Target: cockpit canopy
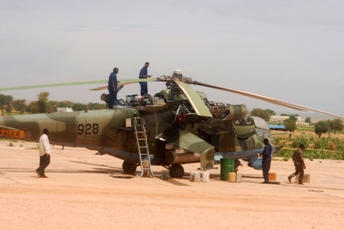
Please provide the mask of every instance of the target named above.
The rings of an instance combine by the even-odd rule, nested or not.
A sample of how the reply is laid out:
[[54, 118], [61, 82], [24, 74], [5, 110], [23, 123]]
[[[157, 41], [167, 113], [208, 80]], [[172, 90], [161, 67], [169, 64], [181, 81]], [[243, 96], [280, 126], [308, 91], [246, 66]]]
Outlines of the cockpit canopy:
[[263, 119], [259, 117], [253, 116], [251, 117], [253, 118], [256, 128], [260, 129], [269, 130], [270, 130], [268, 123]]

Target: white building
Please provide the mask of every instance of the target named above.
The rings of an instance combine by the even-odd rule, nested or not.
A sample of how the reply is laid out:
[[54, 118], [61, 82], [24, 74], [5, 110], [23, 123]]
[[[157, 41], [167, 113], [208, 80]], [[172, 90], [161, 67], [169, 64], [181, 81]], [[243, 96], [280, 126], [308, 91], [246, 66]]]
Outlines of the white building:
[[73, 112], [73, 109], [71, 108], [66, 108], [68, 107], [65, 108], [61, 107], [57, 107], [57, 112]]

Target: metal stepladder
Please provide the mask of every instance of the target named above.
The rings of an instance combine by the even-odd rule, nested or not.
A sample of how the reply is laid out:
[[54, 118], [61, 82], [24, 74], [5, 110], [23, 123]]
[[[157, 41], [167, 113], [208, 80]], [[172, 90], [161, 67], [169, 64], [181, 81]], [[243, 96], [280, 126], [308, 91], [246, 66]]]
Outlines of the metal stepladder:
[[149, 174], [154, 177], [154, 175], [152, 171], [150, 157], [148, 144], [147, 139], [147, 135], [146, 130], [144, 126], [144, 121], [145, 120], [140, 117], [135, 116], [134, 119], [135, 136], [136, 136], [138, 151], [141, 169], [141, 176], [144, 176], [144, 173], [148, 171]]

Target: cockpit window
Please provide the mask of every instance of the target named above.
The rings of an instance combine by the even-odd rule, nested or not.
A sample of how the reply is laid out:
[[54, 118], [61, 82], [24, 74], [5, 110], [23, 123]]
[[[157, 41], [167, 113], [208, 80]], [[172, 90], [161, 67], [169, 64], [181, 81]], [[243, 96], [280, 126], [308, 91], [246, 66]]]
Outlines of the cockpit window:
[[243, 126], [248, 125], [253, 125], [253, 121], [252, 117], [248, 116], [246, 116], [246, 117], [239, 120], [237, 120], [235, 121], [235, 125]]
[[268, 130], [270, 129], [268, 123], [263, 119], [259, 117], [253, 116], [252, 117], [257, 128], [264, 129], [264, 130]]

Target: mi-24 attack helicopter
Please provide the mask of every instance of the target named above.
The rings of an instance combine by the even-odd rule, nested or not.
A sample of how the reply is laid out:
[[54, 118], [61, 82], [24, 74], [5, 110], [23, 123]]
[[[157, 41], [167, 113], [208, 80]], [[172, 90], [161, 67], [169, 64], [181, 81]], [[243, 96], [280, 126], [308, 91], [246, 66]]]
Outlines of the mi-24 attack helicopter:
[[[169, 169], [170, 177], [181, 178], [185, 174], [182, 164], [200, 162], [201, 168], [211, 168], [214, 164], [214, 155], [220, 155], [224, 158], [231, 158], [236, 159], [235, 169], [240, 165], [239, 158], [248, 161], [248, 166], [261, 170], [261, 160], [257, 155], [263, 151], [263, 139], [267, 138], [273, 146], [274, 141], [266, 121], [258, 117], [249, 116], [246, 105], [234, 105], [208, 101], [206, 94], [200, 91], [195, 91], [189, 84], [198, 85], [239, 94], [301, 111], [314, 111], [341, 118], [344, 117], [318, 110], [258, 95], [232, 89], [215, 86], [195, 81], [182, 75], [181, 71], [175, 70], [172, 76], [164, 75], [158, 78], [150, 79], [120, 80], [119, 88], [129, 84], [144, 81], [165, 82], [167, 88], [152, 96], [148, 95], [141, 96], [133, 95], [127, 95], [125, 100], [119, 100], [119, 105], [112, 109], [89, 111], [78, 111], [74, 112], [9, 116], [0, 117], [0, 137], [5, 137], [30, 141], [37, 141], [43, 129], [48, 127], [50, 143], [59, 145], [75, 147], [83, 147], [116, 157], [123, 160], [122, 168], [125, 173], [135, 173], [137, 166], [141, 166], [141, 175], [145, 168], [143, 160], [148, 160], [149, 170], [153, 174], [149, 165], [159, 165]], [[109, 96], [103, 93], [100, 98], [108, 104]], [[99, 87], [91, 90], [101, 90], [108, 87]], [[1, 91], [17, 88], [2, 88]]]

